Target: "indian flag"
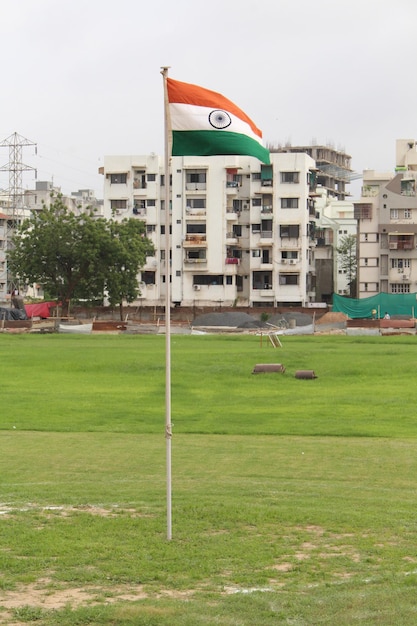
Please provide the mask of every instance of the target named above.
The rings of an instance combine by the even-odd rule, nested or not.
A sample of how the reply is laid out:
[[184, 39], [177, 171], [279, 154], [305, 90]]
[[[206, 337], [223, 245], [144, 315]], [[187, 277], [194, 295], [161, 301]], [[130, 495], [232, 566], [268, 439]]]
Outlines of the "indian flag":
[[248, 116], [232, 102], [220, 94], [201, 87], [167, 78], [167, 87], [171, 128], [172, 132], [172, 156], [181, 156], [243, 155], [254, 156], [266, 164], [270, 163], [269, 152], [262, 144], [262, 133]]

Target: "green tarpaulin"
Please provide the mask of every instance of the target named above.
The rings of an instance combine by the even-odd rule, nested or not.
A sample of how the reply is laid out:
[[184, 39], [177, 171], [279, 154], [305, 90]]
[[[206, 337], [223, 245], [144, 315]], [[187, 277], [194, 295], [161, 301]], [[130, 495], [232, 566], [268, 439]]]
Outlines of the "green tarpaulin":
[[333, 303], [332, 312], [342, 312], [352, 319], [359, 318], [363, 319], [367, 318], [378, 317], [383, 318], [386, 312], [391, 316], [398, 315], [407, 316], [414, 318], [417, 311], [417, 293], [397, 294], [380, 293], [367, 298], [357, 299], [348, 298], [337, 294], [333, 294]]

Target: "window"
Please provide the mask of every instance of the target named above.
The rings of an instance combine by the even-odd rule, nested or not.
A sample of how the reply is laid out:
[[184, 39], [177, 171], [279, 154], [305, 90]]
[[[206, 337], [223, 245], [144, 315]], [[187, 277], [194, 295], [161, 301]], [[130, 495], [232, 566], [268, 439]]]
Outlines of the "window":
[[186, 229], [187, 234], [206, 234], [206, 224], [204, 223], [188, 223]]
[[252, 232], [255, 233], [260, 233], [261, 231], [261, 225], [259, 224], [252, 224]]
[[401, 270], [404, 268], [410, 268], [410, 259], [406, 258], [392, 258], [391, 261], [391, 268], [393, 269], [397, 269]]
[[390, 212], [390, 219], [398, 219], [398, 209], [391, 209]]
[[297, 198], [281, 198], [281, 208], [283, 209], [287, 208], [292, 209], [297, 209], [299, 205], [299, 199]]
[[412, 215], [411, 213], [411, 209], [404, 209], [404, 219], [411, 219]]
[[266, 219], [261, 221], [261, 237], [266, 238], [271, 238], [273, 234], [273, 223], [272, 219]]
[[227, 275], [226, 278], [226, 283], [227, 285], [231, 285], [233, 284], [232, 277], [232, 276]]
[[261, 172], [260, 176], [261, 180], [261, 184], [264, 186], [272, 186], [273, 182], [273, 170], [272, 165], [261, 165]]
[[191, 197], [186, 199], [186, 203], [187, 209], [205, 209], [206, 207], [206, 198], [204, 197]]
[[354, 218], [357, 219], [372, 219], [372, 206], [374, 206], [370, 203], [354, 203]]
[[146, 200], [146, 206], [149, 207], [155, 207], [156, 205], [156, 200], [154, 199], [150, 199]]
[[230, 188], [236, 188], [241, 186], [242, 184], [242, 175], [237, 173], [238, 172], [237, 168], [228, 168], [226, 171], [226, 186]]
[[299, 225], [281, 225], [280, 228], [280, 237], [283, 238], [298, 238], [299, 236]]
[[266, 271], [254, 271], [252, 275], [252, 289], [272, 290], [272, 272], [270, 271], [264, 272]]
[[147, 181], [150, 182], [155, 182], [156, 180], [156, 174], [147, 174]]
[[233, 230], [232, 228], [233, 234], [233, 236], [238, 238], [242, 236], [242, 226], [240, 225], [233, 225]]
[[127, 207], [127, 200], [119, 199], [111, 200], [111, 209], [112, 211], [122, 209], [126, 209]]
[[145, 189], [146, 187], [146, 179], [145, 170], [135, 170], [134, 173], [133, 185], [134, 189]]
[[256, 249], [252, 250], [252, 257], [255, 258], [260, 258], [261, 254], [261, 250], [259, 249]]
[[[166, 229], [165, 230], [165, 225], [160, 225], [160, 233], [161, 235], [165, 235]], [[172, 234], [172, 225], [170, 225], [169, 230], [169, 234]]]
[[296, 251], [282, 251], [281, 255], [281, 259], [286, 260], [298, 260], [298, 252]]
[[260, 197], [255, 197], [257, 198], [252, 198], [251, 202], [253, 207], [258, 206], [262, 206], [262, 198]]
[[147, 224], [146, 226], [146, 230], [147, 234], [149, 234], [156, 231], [156, 225], [151, 224]]
[[155, 272], [153, 271], [145, 271], [143, 272], [142, 273], [142, 282], [143, 282], [147, 285], [151, 285], [155, 284]]
[[110, 174], [110, 183], [113, 184], [126, 184], [127, 180], [127, 174], [125, 173], [119, 173], [115, 174]]
[[206, 260], [206, 250], [204, 249], [198, 249], [192, 250], [192, 249], [187, 251], [187, 255], [186, 260], [189, 262], [205, 262]]
[[395, 294], [396, 293], [410, 293], [410, 284], [408, 283], [392, 283], [391, 286], [391, 293]]
[[299, 182], [299, 172], [293, 171], [290, 171], [286, 172], [281, 172], [281, 183], [287, 183], [298, 184]]
[[186, 175], [186, 189], [206, 189], [206, 170], [187, 170]]
[[193, 285], [223, 285], [224, 281], [224, 275], [194, 275], [193, 280]]
[[279, 276], [279, 284], [282, 285], [298, 285], [299, 279], [299, 275], [297, 274], [290, 274], [280, 273]]

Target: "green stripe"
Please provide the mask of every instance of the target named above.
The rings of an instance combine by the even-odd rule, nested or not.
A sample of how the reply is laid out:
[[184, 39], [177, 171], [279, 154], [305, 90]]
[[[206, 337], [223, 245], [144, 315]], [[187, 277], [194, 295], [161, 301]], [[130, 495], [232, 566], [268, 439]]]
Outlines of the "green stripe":
[[172, 156], [202, 156], [225, 155], [241, 155], [252, 156], [257, 158], [264, 163], [270, 164], [269, 151], [256, 141], [246, 135], [226, 131], [210, 130], [205, 131], [172, 131], [173, 139]]

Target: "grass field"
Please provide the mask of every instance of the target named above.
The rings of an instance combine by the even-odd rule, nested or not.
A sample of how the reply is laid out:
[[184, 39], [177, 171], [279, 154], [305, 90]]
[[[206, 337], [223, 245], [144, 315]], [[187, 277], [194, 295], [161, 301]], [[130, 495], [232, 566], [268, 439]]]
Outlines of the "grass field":
[[[415, 337], [285, 337], [282, 349], [274, 349], [255, 336], [172, 336], [173, 505], [173, 540], [166, 541], [165, 416], [165, 339], [161, 336], [0, 335], [1, 391], [0, 442], [0, 624], [160, 626], [339, 625], [363, 624], [398, 625], [417, 624], [415, 593], [417, 581], [416, 525], [417, 417], [415, 408], [416, 342]], [[286, 366], [285, 374], [251, 374], [255, 363], [280, 362]], [[293, 374], [299, 369], [313, 369], [319, 378], [298, 381]]]

